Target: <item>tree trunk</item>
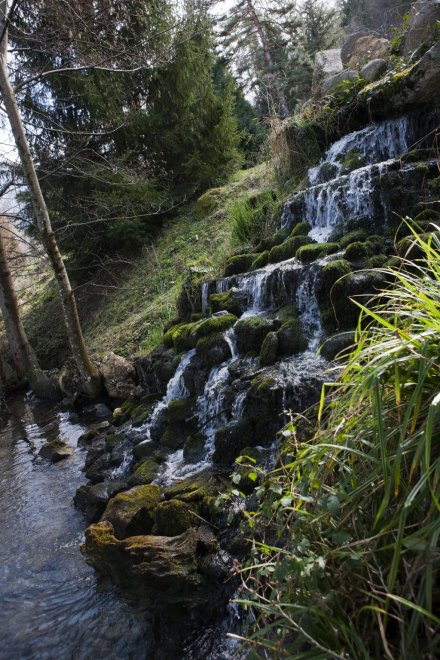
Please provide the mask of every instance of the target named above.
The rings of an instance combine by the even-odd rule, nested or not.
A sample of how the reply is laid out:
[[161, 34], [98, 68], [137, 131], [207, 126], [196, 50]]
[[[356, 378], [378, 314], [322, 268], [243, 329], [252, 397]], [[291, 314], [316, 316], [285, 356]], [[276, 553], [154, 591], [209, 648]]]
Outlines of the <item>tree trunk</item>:
[[262, 24], [258, 16], [254, 6], [252, 0], [246, 0], [248, 8], [249, 14], [256, 28], [263, 50], [265, 60], [269, 71], [269, 75], [272, 82], [272, 86], [276, 94], [279, 105], [279, 108], [284, 118], [289, 117], [290, 115], [282, 84], [279, 77], [274, 69], [274, 63], [269, 43]]
[[99, 372], [90, 359], [81, 329], [76, 303], [69, 279], [51, 224], [48, 209], [38, 179], [13, 89], [10, 83], [7, 65], [7, 0], [1, 0], [0, 8], [0, 31], [3, 35], [3, 39], [0, 45], [0, 90], [21, 163], [25, 180], [29, 191], [36, 220], [37, 226], [54, 272], [60, 294], [66, 331], [71, 351], [80, 375], [84, 390], [89, 396], [97, 396], [102, 388], [101, 378]]
[[53, 381], [46, 376], [41, 369], [35, 354], [28, 340], [20, 317], [17, 297], [9, 268], [5, 247], [2, 228], [0, 226], [0, 307], [2, 314], [6, 333], [14, 364], [16, 368], [18, 380], [26, 380], [37, 396], [41, 398], [57, 398], [58, 391]]

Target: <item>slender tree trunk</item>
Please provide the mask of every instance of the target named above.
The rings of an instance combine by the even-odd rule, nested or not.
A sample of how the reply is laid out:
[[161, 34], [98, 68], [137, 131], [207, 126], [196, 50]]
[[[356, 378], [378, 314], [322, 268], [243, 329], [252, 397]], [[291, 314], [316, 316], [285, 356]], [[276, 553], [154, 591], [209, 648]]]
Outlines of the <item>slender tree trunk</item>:
[[285, 118], [290, 116], [290, 114], [287, 103], [282, 84], [279, 77], [274, 69], [274, 63], [270, 46], [263, 27], [253, 4], [252, 0], [246, 0], [249, 14], [256, 28], [263, 50], [265, 60], [269, 71], [269, 75], [272, 82], [272, 86], [276, 94], [279, 105], [279, 109]]
[[35, 394], [41, 398], [56, 398], [58, 393], [55, 383], [46, 376], [41, 369], [35, 354], [27, 338], [20, 316], [18, 302], [8, 263], [3, 236], [2, 228], [0, 226], [0, 305], [6, 333], [14, 364], [16, 368], [18, 379], [27, 381]]
[[29, 145], [26, 136], [13, 89], [10, 83], [7, 65], [7, 0], [1, 0], [0, 7], [0, 34], [3, 33], [3, 39], [0, 45], [0, 90], [18, 153], [29, 192], [39, 232], [53, 269], [60, 293], [63, 311], [64, 320], [71, 352], [79, 372], [85, 392], [91, 396], [96, 396], [101, 390], [101, 378], [99, 372], [90, 359], [81, 328], [75, 299], [68, 276], [51, 224], [48, 209], [39, 183]]

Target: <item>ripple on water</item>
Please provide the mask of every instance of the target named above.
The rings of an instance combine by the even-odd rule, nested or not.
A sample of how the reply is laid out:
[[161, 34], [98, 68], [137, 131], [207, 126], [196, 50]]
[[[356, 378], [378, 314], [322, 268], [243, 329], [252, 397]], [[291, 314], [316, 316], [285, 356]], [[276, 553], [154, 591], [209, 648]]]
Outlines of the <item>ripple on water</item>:
[[44, 442], [58, 437], [75, 447], [78, 437], [86, 427], [77, 419], [71, 419], [68, 413], [53, 412], [48, 406], [18, 398], [11, 405], [10, 419], [0, 421], [0, 527], [2, 534], [0, 549], [0, 658], [10, 660], [21, 658], [86, 660], [93, 658], [148, 658], [151, 645], [147, 617], [138, 604], [125, 600], [109, 582], [99, 582], [93, 569], [86, 564], [79, 550], [84, 530], [84, 520], [74, 508], [72, 499], [76, 489], [85, 480], [81, 470], [84, 458], [78, 451], [66, 461], [53, 465], [37, 459], [39, 449]]

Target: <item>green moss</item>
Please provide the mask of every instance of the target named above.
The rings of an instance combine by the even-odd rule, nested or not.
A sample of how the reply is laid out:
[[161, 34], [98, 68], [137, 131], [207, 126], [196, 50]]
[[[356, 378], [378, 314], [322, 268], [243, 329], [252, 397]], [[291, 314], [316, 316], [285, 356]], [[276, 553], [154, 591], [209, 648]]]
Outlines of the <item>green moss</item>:
[[348, 151], [341, 162], [344, 170], [349, 172], [362, 167], [365, 165], [365, 160], [358, 149], [355, 148]]
[[342, 236], [338, 241], [342, 249], [344, 249], [350, 244], [354, 242], [365, 241], [368, 237], [368, 232], [364, 229], [355, 229]]
[[133, 486], [148, 484], [151, 484], [157, 474], [159, 466], [156, 460], [151, 457], [146, 457], [136, 468], [134, 472], [131, 476], [128, 481], [128, 486], [132, 487]]
[[320, 244], [309, 245], [305, 245], [299, 248], [296, 255], [299, 260], [303, 263], [310, 263], [327, 255], [332, 254], [339, 251], [341, 248], [339, 243], [318, 243]]
[[279, 245], [285, 241], [289, 237], [290, 231], [288, 228], [282, 228], [275, 233], [269, 237], [264, 239], [257, 244], [256, 248], [256, 252], [260, 253], [266, 251], [266, 250], [270, 251], [274, 246]]
[[278, 338], [276, 332], [269, 332], [266, 336], [262, 344], [260, 354], [260, 365], [265, 366], [270, 365], [275, 363], [277, 358], [278, 350]]
[[198, 520], [188, 505], [181, 501], [176, 499], [172, 499], [167, 501], [160, 503], [156, 509], [155, 514], [155, 525], [157, 534], [165, 536], [176, 536], [181, 534], [191, 527], [198, 525]]
[[272, 323], [261, 316], [242, 318], [235, 324], [235, 332], [238, 348], [241, 353], [252, 353], [257, 354], [260, 350], [264, 339], [272, 328]]
[[369, 253], [367, 248], [365, 244], [359, 241], [351, 243], [347, 246], [345, 253], [345, 257], [348, 261], [353, 262], [357, 262], [362, 261], [367, 259]]
[[276, 384], [276, 380], [270, 377], [264, 377], [258, 376], [251, 381], [251, 386], [259, 392], [262, 393], [266, 392], [272, 389]]
[[255, 256], [254, 260], [251, 265], [251, 270], [256, 270], [265, 266], [266, 266], [269, 261], [269, 252], [270, 251], [266, 250]]
[[211, 317], [193, 324], [190, 330], [191, 347], [194, 347], [199, 339], [213, 333], [225, 332], [227, 330], [235, 324], [237, 320], [236, 316], [232, 314], [224, 314]]
[[197, 199], [196, 206], [196, 210], [195, 208], [197, 218], [202, 219], [204, 218], [213, 212], [219, 203], [222, 193], [224, 193], [224, 189], [220, 188], [214, 188], [209, 190], [202, 195]]
[[217, 293], [212, 294], [209, 298], [210, 305], [213, 312], [226, 311], [236, 316], [240, 316], [242, 312], [241, 306], [239, 300], [234, 296], [231, 288], [227, 292]]
[[251, 254], [241, 254], [228, 259], [227, 264], [224, 271], [224, 275], [227, 277], [232, 275], [239, 274], [245, 272], [250, 269], [254, 260], [255, 255]]
[[204, 452], [205, 446], [205, 437], [202, 433], [198, 433], [190, 436], [189, 435], [185, 442], [183, 450], [184, 458], [189, 462], [195, 462], [199, 461], [202, 457]]
[[298, 248], [315, 243], [310, 237], [301, 235], [290, 238], [280, 245], [271, 249], [269, 256], [269, 263], [277, 263], [295, 257], [297, 252]]
[[276, 334], [278, 342], [278, 350], [281, 355], [292, 355], [304, 351], [307, 347], [307, 343], [303, 336], [301, 322], [296, 318], [290, 318], [284, 322]]
[[387, 263], [388, 259], [387, 255], [382, 254], [378, 254], [374, 256], [369, 258], [367, 263], [367, 267], [372, 268], [381, 268]]
[[110, 434], [105, 437], [105, 451], [107, 452], [111, 452], [115, 445], [124, 440], [124, 435], [122, 434]]
[[184, 423], [180, 425], [170, 425], [167, 427], [160, 440], [160, 445], [168, 449], [176, 450], [182, 447], [189, 432], [187, 427]]
[[316, 290], [316, 295], [324, 325], [328, 328], [328, 324], [326, 321], [327, 317], [333, 318], [333, 311], [331, 308], [330, 313], [326, 311], [330, 309], [332, 302], [332, 291], [333, 287], [338, 280], [349, 275], [352, 271], [351, 263], [344, 259], [338, 259], [327, 264], [322, 268]]
[[292, 305], [285, 305], [276, 312], [276, 319], [282, 322], [291, 318], [296, 318], [297, 315], [295, 307]]
[[301, 222], [294, 226], [294, 227], [290, 235], [290, 237], [301, 236], [299, 235], [305, 236], [311, 231], [312, 227], [309, 223], [305, 222]]
[[429, 184], [431, 188], [435, 191], [440, 191], [440, 176], [429, 180]]
[[171, 400], [168, 405], [168, 418], [170, 423], [174, 424], [185, 421], [192, 415], [194, 407], [194, 399], [188, 398], [190, 399], [181, 399]]
[[[426, 209], [417, 214], [414, 218], [414, 222], [418, 225], [423, 228], [428, 228], [431, 223], [438, 225], [440, 225], [440, 212], [433, 209]], [[439, 178], [439, 185], [440, 183], [440, 176]]]

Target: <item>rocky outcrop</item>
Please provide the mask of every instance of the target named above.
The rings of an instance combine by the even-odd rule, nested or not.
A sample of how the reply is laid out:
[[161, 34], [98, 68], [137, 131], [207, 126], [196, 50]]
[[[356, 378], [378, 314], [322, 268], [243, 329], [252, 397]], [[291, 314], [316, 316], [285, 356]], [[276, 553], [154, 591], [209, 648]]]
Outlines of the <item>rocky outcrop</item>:
[[440, 1], [422, 0], [424, 1], [414, 3], [410, 13], [409, 24], [405, 35], [403, 49], [403, 54], [409, 54], [416, 50], [425, 44], [431, 42], [436, 38], [440, 38], [440, 32], [438, 24], [440, 21]]
[[136, 388], [136, 372], [132, 363], [122, 357], [111, 352], [103, 358], [101, 369], [105, 388], [109, 397], [116, 399], [128, 399], [133, 396]]
[[345, 50], [345, 57], [344, 66], [349, 68], [359, 69], [369, 61], [376, 59], [388, 59], [391, 53], [391, 44], [389, 40], [375, 35], [360, 35], [357, 39], [353, 40], [351, 48]]

